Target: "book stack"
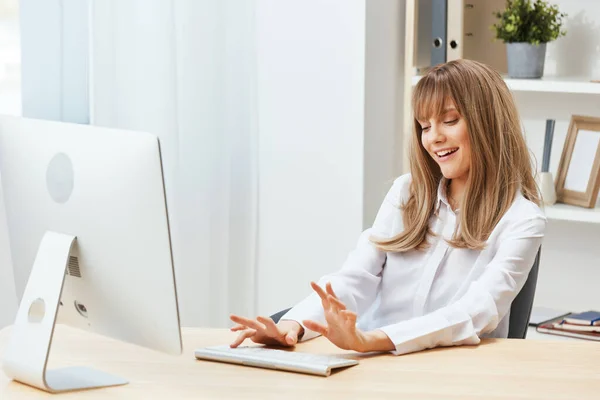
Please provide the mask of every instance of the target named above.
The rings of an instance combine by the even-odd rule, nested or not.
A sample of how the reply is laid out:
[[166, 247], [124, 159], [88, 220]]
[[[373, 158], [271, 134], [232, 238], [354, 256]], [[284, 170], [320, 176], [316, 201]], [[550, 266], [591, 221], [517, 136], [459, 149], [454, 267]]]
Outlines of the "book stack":
[[600, 341], [600, 311], [586, 311], [586, 312], [574, 314], [570, 314], [561, 319], [552, 320], [538, 325], [536, 329], [538, 332], [584, 339]]

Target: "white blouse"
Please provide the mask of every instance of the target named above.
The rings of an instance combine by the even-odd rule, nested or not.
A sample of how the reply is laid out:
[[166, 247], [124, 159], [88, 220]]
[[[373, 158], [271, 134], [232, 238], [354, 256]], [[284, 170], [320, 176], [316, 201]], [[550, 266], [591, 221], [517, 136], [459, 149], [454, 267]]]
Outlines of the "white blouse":
[[[401, 206], [409, 197], [410, 173], [395, 180], [378, 213], [373, 226], [362, 233], [355, 248], [349, 255], [341, 270], [320, 279], [318, 283], [323, 287], [328, 280], [336, 293], [349, 309], [358, 314], [358, 328], [365, 331], [379, 329], [386, 333], [396, 347], [394, 354], [402, 354], [435, 347], [479, 343], [481, 337], [507, 337], [510, 307], [512, 302], [525, 283], [544, 235], [546, 219], [539, 207], [518, 193], [512, 205], [496, 226], [486, 243], [486, 248], [480, 251], [452, 248], [444, 239], [452, 238], [457, 222], [457, 213], [453, 212], [445, 197], [444, 180], [440, 183], [436, 213], [430, 219], [430, 227], [435, 236], [428, 238], [430, 245], [426, 250], [413, 250], [403, 253], [387, 253], [377, 249], [368, 239], [372, 235], [379, 237], [391, 237], [404, 230]], [[312, 293], [282, 317], [301, 323], [305, 319], [326, 323], [320, 299], [316, 293]], [[305, 328], [303, 341], [315, 337], [317, 333]]]

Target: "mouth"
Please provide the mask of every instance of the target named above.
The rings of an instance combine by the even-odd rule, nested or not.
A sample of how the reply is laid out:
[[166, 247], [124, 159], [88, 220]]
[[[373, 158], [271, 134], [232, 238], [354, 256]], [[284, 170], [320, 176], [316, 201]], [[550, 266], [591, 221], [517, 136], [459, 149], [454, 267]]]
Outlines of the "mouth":
[[439, 161], [440, 160], [444, 160], [448, 159], [448, 158], [459, 150], [459, 148], [450, 148], [452, 149], [447, 149], [436, 152], [435, 153]]

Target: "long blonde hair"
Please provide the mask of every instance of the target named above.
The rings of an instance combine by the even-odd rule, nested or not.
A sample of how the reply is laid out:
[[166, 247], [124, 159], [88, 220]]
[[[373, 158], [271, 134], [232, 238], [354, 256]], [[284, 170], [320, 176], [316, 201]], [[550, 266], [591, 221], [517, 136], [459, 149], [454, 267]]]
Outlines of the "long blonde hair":
[[482, 249], [494, 228], [513, 202], [518, 191], [527, 199], [540, 205], [539, 193], [535, 182], [529, 152], [521, 128], [519, 116], [512, 95], [501, 76], [487, 65], [471, 60], [455, 60], [435, 67], [419, 80], [413, 93], [412, 106], [414, 114], [414, 127], [409, 151], [410, 167], [412, 179], [408, 200], [401, 206], [403, 213], [404, 231], [391, 238], [371, 240], [382, 250], [392, 252], [403, 252], [427, 247], [427, 236], [431, 234], [429, 227], [429, 219], [435, 211], [438, 187], [443, 176], [438, 165], [421, 145], [422, 128], [417, 121], [440, 117], [448, 101], [452, 102], [459, 113], [466, 121], [471, 150], [470, 170], [461, 205], [460, 220], [449, 244], [455, 248]]

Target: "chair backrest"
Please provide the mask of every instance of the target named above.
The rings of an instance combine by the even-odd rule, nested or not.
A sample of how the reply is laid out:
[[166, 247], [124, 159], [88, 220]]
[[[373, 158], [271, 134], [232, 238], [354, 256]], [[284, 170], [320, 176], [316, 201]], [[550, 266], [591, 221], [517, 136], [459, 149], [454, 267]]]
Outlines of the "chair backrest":
[[[539, 249], [525, 284], [513, 302], [511, 306], [509, 321], [509, 327], [508, 338], [525, 339], [530, 318], [536, 288], [539, 266], [541, 249]], [[271, 317], [276, 324], [284, 314], [288, 312], [290, 308], [275, 313]]]
[[539, 267], [541, 249], [540, 247], [537, 254], [525, 284], [511, 305], [508, 338], [512, 338], [525, 339], [531, 314], [536, 287]]

